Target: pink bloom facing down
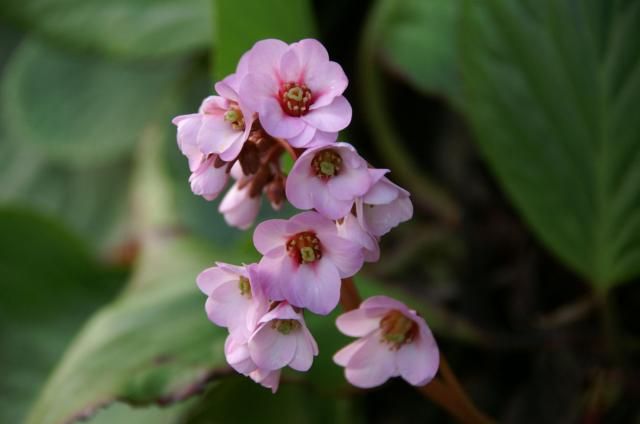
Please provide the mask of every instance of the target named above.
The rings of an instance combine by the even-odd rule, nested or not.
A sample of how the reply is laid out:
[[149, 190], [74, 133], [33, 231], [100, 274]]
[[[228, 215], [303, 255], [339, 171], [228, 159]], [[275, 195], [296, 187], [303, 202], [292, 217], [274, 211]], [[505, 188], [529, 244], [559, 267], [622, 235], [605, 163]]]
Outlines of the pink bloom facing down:
[[281, 372], [281, 370], [277, 370], [271, 371], [261, 369], [257, 369], [249, 374], [249, 377], [257, 383], [261, 384], [264, 387], [271, 389], [272, 393], [276, 393], [279, 387], [279, 383]]
[[373, 183], [368, 192], [362, 197], [356, 200], [356, 211], [363, 228], [370, 232], [374, 236], [378, 237], [382, 236], [401, 223], [411, 219], [413, 212], [413, 206], [410, 199], [410, 193], [392, 182], [383, 175], [389, 171], [381, 169], [369, 169]]
[[315, 209], [323, 215], [331, 219], [339, 219], [345, 216], [350, 212], [356, 198], [363, 195], [370, 189], [372, 182], [366, 161], [362, 159], [351, 145], [346, 143], [337, 143], [327, 147], [318, 147], [307, 150], [297, 159], [287, 179], [286, 186], [287, 199], [298, 209]]
[[359, 339], [348, 345], [334, 355], [334, 361], [345, 368], [346, 379], [355, 386], [363, 388], [371, 388], [382, 384], [392, 377], [400, 376], [410, 384], [420, 386], [427, 384], [436, 375], [439, 365], [439, 351], [435, 340], [424, 320], [414, 311], [409, 309], [403, 303], [385, 296], [375, 296], [364, 301], [359, 308], [339, 316], [336, 323], [339, 330], [345, 334]]
[[226, 222], [231, 226], [244, 230], [250, 227], [255, 220], [259, 212], [260, 206], [260, 197], [249, 197], [248, 190], [248, 186], [241, 188], [237, 181], [226, 194], [219, 206], [219, 210], [224, 216]]
[[225, 356], [229, 364], [239, 373], [249, 376], [251, 379], [265, 387], [270, 388], [274, 394], [278, 389], [281, 370], [268, 370], [259, 368], [251, 358], [247, 341], [233, 335], [229, 335], [225, 343]]
[[248, 54], [247, 65], [247, 74], [240, 84], [240, 100], [258, 114], [262, 126], [270, 135], [287, 139], [293, 147], [306, 147], [331, 143], [336, 140], [337, 132], [345, 128], [350, 122], [352, 113], [350, 104], [342, 95], [349, 81], [338, 63], [330, 61], [327, 51], [317, 40], [307, 39], [288, 45], [280, 40], [270, 39], [257, 42]]
[[334, 222], [315, 212], [303, 212], [287, 220], [274, 219], [263, 222], [256, 227], [253, 238], [257, 250], [264, 255], [257, 268], [264, 282], [265, 293], [271, 300], [285, 300], [295, 306], [308, 309], [317, 314], [327, 314], [333, 310], [339, 301], [340, 293], [341, 279], [353, 276], [363, 265], [363, 254], [360, 245], [339, 236]]
[[255, 264], [244, 266], [238, 266], [217, 262], [216, 266], [206, 269], [198, 275], [196, 282], [201, 291], [208, 296], [205, 305], [205, 309], [210, 320], [217, 325], [228, 328], [230, 333], [240, 340], [247, 340], [255, 328], [260, 318], [267, 312], [269, 305], [268, 300], [263, 296], [261, 286], [255, 271]]
[[275, 371], [287, 366], [298, 371], [308, 371], [313, 363], [313, 357], [318, 355], [318, 348], [315, 340], [307, 328], [301, 313], [296, 311], [289, 303], [283, 302], [260, 319], [257, 327], [248, 341], [248, 348], [251, 358], [258, 368], [262, 370]]
[[200, 196], [210, 201], [215, 199], [224, 188], [228, 180], [228, 176], [225, 166], [219, 167], [215, 167], [216, 155], [211, 155], [200, 163], [196, 170], [193, 171], [189, 178], [190, 185], [193, 193]]

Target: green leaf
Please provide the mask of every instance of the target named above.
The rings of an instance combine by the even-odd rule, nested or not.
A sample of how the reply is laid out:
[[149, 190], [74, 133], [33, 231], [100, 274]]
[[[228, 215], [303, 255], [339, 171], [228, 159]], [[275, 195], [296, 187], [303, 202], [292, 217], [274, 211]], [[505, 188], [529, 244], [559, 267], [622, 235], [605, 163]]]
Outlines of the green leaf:
[[145, 63], [127, 64], [110, 62], [94, 57], [70, 55], [30, 40], [24, 42], [15, 53], [7, 68], [3, 79], [1, 103], [4, 123], [11, 138], [15, 140], [33, 145], [36, 150], [60, 162], [71, 163], [79, 167], [90, 168], [122, 156], [131, 150], [148, 121], [166, 114], [166, 102], [176, 88], [176, 81], [180, 75], [181, 65], [172, 62], [163, 64]]
[[537, 0], [519, 1], [493, 0], [488, 2], [466, 1], [461, 36], [464, 78], [469, 100], [468, 110], [482, 150], [505, 190], [542, 241], [567, 264], [601, 289], [637, 276], [640, 271], [640, 129], [640, 122], [635, 115], [640, 108], [640, 56], [636, 42], [640, 37], [640, 3], [629, 1], [604, 2], [592, 0]]
[[64, 229], [50, 220], [20, 209], [0, 208], [0, 276], [0, 291], [0, 375], [0, 422], [13, 423], [22, 422], [28, 406], [34, 400], [38, 387], [42, 384], [62, 353], [66, 345], [88, 315], [97, 307], [114, 295], [122, 278], [121, 274], [103, 269], [88, 254], [87, 249]]
[[217, 44], [214, 50], [215, 78], [220, 79], [234, 71], [241, 55], [250, 49], [254, 43], [260, 40], [270, 38], [277, 38], [289, 43], [305, 38], [314, 36], [316, 32], [312, 16], [311, 3], [307, 0], [273, 0], [269, 1], [257, 0], [247, 0], [241, 3], [233, 0], [215, 0], [215, 27]]
[[179, 54], [199, 49], [206, 49], [211, 39], [210, 0], [112, 0], [108, 1], [90, 0], [4, 0], [0, 8], [0, 16], [11, 20], [39, 35], [71, 47], [112, 55], [139, 57], [155, 57]]
[[362, 422], [357, 419], [356, 411], [348, 398], [340, 397], [337, 392], [320, 393], [315, 391], [309, 385], [290, 383], [281, 385], [278, 391], [275, 395], [246, 378], [239, 376], [224, 380], [223, 384], [213, 387], [202, 400], [199, 407], [195, 408], [184, 422], [191, 424], [202, 424], [215, 422], [262, 423], [347, 423]]
[[45, 387], [27, 422], [40, 424], [62, 423], [94, 413], [96, 409], [116, 400], [122, 400], [133, 404], [170, 403], [181, 400], [197, 392], [205, 383], [221, 373], [227, 372], [223, 349], [226, 331], [211, 324], [203, 311], [204, 299], [195, 284], [195, 276], [215, 258], [221, 258], [189, 238], [181, 237], [168, 240], [157, 238], [153, 247], [144, 251], [132, 281], [120, 298], [94, 316], [76, 338]]
[[129, 184], [130, 171], [128, 162], [122, 162], [80, 170], [62, 166], [42, 157], [32, 146], [16, 143], [10, 140], [3, 140], [0, 136], [0, 203], [30, 208], [57, 218], [63, 222], [85, 240], [89, 241], [96, 252], [103, 253], [123, 242], [126, 237], [126, 227], [125, 216], [127, 209], [127, 194], [125, 188]]
[[443, 94], [453, 101], [459, 101], [461, 84], [457, 60], [456, 27], [461, 4], [459, 0], [380, 0], [372, 17], [378, 21], [376, 25], [379, 29], [371, 33], [377, 38], [384, 62], [388, 64], [400, 75], [404, 77], [418, 89], [430, 94]]

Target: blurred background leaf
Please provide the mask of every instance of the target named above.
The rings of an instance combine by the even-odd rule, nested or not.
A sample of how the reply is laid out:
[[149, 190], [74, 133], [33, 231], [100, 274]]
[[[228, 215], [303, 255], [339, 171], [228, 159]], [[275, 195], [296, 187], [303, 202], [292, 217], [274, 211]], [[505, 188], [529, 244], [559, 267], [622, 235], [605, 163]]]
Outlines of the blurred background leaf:
[[173, 62], [128, 64], [108, 61], [98, 57], [71, 55], [34, 40], [27, 40], [21, 44], [4, 73], [2, 85], [2, 111], [9, 136], [19, 142], [32, 144], [36, 150], [59, 162], [71, 163], [80, 168], [91, 168], [123, 156], [134, 148], [144, 126], [151, 119], [166, 116], [169, 96], [175, 95], [176, 83], [181, 71], [180, 64]]
[[507, 193], [543, 242], [564, 261], [600, 289], [636, 276], [640, 270], [640, 220], [637, 212], [640, 202], [639, 169], [640, 121], [633, 116], [640, 107], [640, 69], [637, 65], [638, 50], [637, 41], [640, 36], [640, 3], [631, 1], [611, 2], [584, 1], [560, 2], [554, 0], [513, 2], [500, 0], [483, 3], [467, 0], [461, 38], [464, 77], [468, 94], [468, 111], [483, 152]]
[[93, 310], [110, 299], [121, 285], [124, 276], [122, 272], [107, 269], [95, 262], [86, 246], [53, 221], [23, 209], [0, 208], [0, 276], [0, 289], [3, 293], [0, 297], [0, 366], [0, 421], [7, 423], [21, 422], [40, 387], [62, 354], [68, 342]]
[[21, 28], [65, 46], [115, 56], [138, 57], [156, 57], [188, 53], [200, 49], [207, 49], [211, 42], [211, 0], [112, 0], [108, 1], [92, 0], [4, 0], [0, 12], [0, 17], [16, 23]]

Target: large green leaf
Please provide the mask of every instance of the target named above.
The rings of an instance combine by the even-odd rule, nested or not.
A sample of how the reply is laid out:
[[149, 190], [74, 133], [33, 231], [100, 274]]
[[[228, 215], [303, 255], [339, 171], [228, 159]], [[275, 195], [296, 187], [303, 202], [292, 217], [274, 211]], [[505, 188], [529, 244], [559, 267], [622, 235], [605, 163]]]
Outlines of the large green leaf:
[[0, 371], [0, 422], [13, 423], [21, 422], [38, 389], [62, 354], [65, 346], [90, 313], [114, 294], [122, 278], [118, 273], [102, 269], [88, 254], [87, 249], [64, 229], [49, 220], [24, 210], [1, 208], [0, 213], [0, 291]]
[[214, 75], [218, 80], [235, 70], [238, 61], [242, 54], [251, 48], [256, 41], [269, 38], [277, 38], [287, 42], [293, 42], [308, 37], [314, 36], [316, 31], [312, 15], [311, 6], [309, 0], [273, 0], [269, 1], [259, 0], [246, 0], [241, 4], [233, 0], [217, 0], [214, 5], [216, 22], [215, 27], [217, 44], [214, 51], [215, 63]]
[[468, 110], [482, 150], [507, 193], [543, 242], [564, 261], [601, 289], [638, 275], [640, 268], [640, 122], [635, 115], [640, 108], [640, 52], [636, 43], [640, 36], [640, 3], [632, 1], [558, 0], [533, 0], [521, 1], [495, 0], [480, 2], [466, 1], [461, 37], [464, 79], [468, 93]]
[[107, 1], [93, 0], [4, 0], [0, 6], [0, 17], [5, 17], [38, 34], [69, 46], [108, 54], [141, 57], [153, 57], [170, 55], [207, 47], [211, 39], [210, 0], [114, 0]]
[[454, 101], [458, 101], [460, 94], [460, 78], [457, 60], [456, 29], [461, 2], [457, 0], [380, 0], [371, 19], [376, 19], [377, 30], [371, 33], [378, 39], [380, 49], [386, 63], [392, 66], [395, 71], [406, 78], [419, 89], [429, 94], [444, 94]]
[[181, 66], [175, 62], [163, 63], [143, 63], [129, 64], [110, 62], [96, 57], [76, 56], [53, 49], [32, 40], [24, 42], [15, 53], [4, 74], [1, 103], [4, 122], [12, 139], [31, 144], [39, 151], [58, 161], [70, 163], [88, 168], [107, 162], [130, 151], [140, 137], [142, 130], [150, 120], [166, 114], [166, 102], [176, 88], [176, 79], [180, 76]]
[[125, 240], [126, 236], [126, 189], [130, 174], [128, 161], [81, 170], [68, 168], [51, 162], [31, 146], [2, 139], [0, 134], [0, 204], [8, 204], [29, 207], [42, 213], [46, 213], [64, 221], [66, 225], [92, 244], [97, 252], [104, 253]]

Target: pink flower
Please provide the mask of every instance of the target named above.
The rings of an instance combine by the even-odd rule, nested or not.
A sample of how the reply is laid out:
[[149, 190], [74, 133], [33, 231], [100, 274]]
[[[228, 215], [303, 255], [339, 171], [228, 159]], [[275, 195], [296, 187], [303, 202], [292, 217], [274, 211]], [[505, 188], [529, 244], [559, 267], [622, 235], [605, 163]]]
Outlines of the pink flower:
[[363, 197], [356, 200], [356, 212], [363, 228], [370, 232], [374, 236], [379, 237], [387, 233], [393, 228], [402, 222], [409, 220], [413, 214], [413, 206], [410, 199], [410, 193], [393, 183], [384, 176], [389, 171], [382, 169], [370, 169], [369, 171], [372, 177], [373, 183], [370, 189]]
[[261, 285], [255, 272], [255, 264], [240, 267], [224, 263], [217, 262], [216, 266], [206, 269], [199, 274], [196, 280], [198, 286], [202, 292], [208, 296], [205, 307], [209, 319], [217, 325], [228, 328], [230, 333], [240, 340], [247, 340], [255, 328], [259, 319], [268, 311], [269, 303], [262, 293]]
[[300, 209], [309, 209], [314, 208], [323, 215], [331, 219], [338, 219], [347, 215], [350, 211], [356, 198], [363, 195], [370, 189], [372, 182], [366, 161], [360, 157], [352, 146], [346, 143], [337, 143], [328, 147], [318, 147], [307, 150], [297, 159], [287, 179], [286, 186], [286, 195], [291, 204]]
[[248, 341], [248, 348], [251, 358], [259, 369], [271, 371], [278, 370], [286, 366], [299, 371], [306, 371], [310, 369], [314, 358], [318, 353], [318, 348], [315, 340], [307, 328], [301, 313], [296, 311], [293, 307], [286, 302], [282, 302], [259, 320], [259, 324]]
[[201, 196], [210, 201], [215, 199], [224, 188], [228, 180], [228, 175], [226, 171], [226, 164], [220, 167], [216, 167], [216, 155], [211, 155], [200, 163], [196, 170], [193, 171], [189, 178], [190, 185], [193, 193], [197, 195]]
[[178, 143], [181, 150], [189, 159], [191, 167], [193, 171], [192, 163], [197, 161], [198, 153], [205, 155], [210, 154], [218, 154], [223, 161], [232, 161], [237, 157], [249, 135], [254, 118], [254, 113], [234, 100], [230, 100], [219, 96], [209, 96], [203, 102], [197, 114], [184, 115], [174, 118], [172, 122], [178, 126]]
[[361, 247], [356, 243], [338, 236], [337, 230], [334, 222], [315, 212], [303, 212], [287, 220], [276, 219], [263, 222], [256, 227], [253, 238], [257, 250], [264, 255], [258, 266], [258, 271], [263, 277], [265, 293], [271, 300], [286, 300], [292, 305], [307, 309], [318, 314], [327, 314], [337, 306], [340, 295], [341, 278], [353, 276], [363, 265], [363, 255]]
[[423, 386], [433, 379], [439, 367], [439, 350], [432, 334], [425, 322], [415, 311], [409, 309], [403, 303], [385, 296], [375, 296], [364, 301], [359, 308], [339, 316], [336, 323], [339, 330], [345, 334], [359, 339], [348, 345], [334, 355], [334, 361], [345, 368], [346, 379], [355, 386], [363, 388], [371, 388], [382, 384], [391, 377], [400, 376], [412, 385]]
[[363, 228], [357, 217], [350, 213], [345, 218], [337, 222], [338, 235], [343, 238], [354, 241], [362, 247], [365, 262], [378, 262], [380, 255], [380, 250], [378, 240]]
[[350, 104], [342, 95], [349, 81], [338, 63], [330, 61], [327, 51], [317, 40], [305, 39], [289, 45], [279, 40], [270, 39], [257, 42], [250, 51], [248, 61], [248, 73], [240, 84], [240, 99], [253, 110], [257, 111], [262, 126], [270, 135], [287, 139], [293, 147], [309, 147], [313, 145], [325, 145], [334, 142], [338, 132], [349, 124], [352, 112]]
[[249, 197], [249, 185], [240, 189], [240, 182], [236, 182], [226, 194], [219, 206], [219, 210], [224, 216], [225, 220], [229, 225], [243, 230], [249, 228], [255, 220], [258, 214], [260, 207], [260, 196], [254, 197]]

